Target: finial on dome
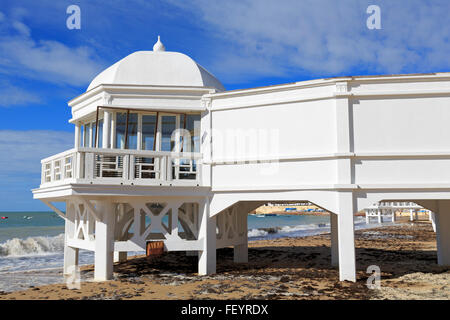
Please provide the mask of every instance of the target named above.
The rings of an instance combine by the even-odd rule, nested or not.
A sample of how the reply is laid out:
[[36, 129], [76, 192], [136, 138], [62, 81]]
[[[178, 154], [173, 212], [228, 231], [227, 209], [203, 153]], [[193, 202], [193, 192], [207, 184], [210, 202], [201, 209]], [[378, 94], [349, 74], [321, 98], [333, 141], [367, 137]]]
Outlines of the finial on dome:
[[158, 41], [154, 44], [153, 49], [154, 52], [163, 51], [165, 51], [165, 47], [161, 41], [160, 42], [160, 37], [158, 34]]

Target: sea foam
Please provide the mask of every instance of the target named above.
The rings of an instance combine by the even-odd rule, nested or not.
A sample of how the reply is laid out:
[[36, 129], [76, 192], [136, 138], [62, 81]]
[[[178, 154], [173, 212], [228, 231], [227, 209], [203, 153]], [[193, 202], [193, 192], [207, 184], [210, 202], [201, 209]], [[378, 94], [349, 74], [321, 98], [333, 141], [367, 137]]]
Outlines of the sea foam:
[[35, 255], [40, 254], [55, 253], [59, 253], [63, 252], [64, 248], [64, 233], [54, 237], [43, 237], [45, 236], [30, 237], [23, 239], [16, 238], [10, 239], [5, 242], [0, 244], [0, 257], [20, 256]]

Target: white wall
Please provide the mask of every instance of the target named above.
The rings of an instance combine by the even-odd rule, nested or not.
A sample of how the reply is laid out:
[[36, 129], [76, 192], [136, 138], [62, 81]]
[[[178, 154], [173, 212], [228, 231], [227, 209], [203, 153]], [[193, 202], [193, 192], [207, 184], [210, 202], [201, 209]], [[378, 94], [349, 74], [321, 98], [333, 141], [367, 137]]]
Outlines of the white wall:
[[[450, 79], [448, 74], [382, 77], [365, 77], [329, 79], [319, 83], [294, 84], [209, 95], [213, 133], [212, 150], [212, 190], [231, 190], [235, 187], [240, 190], [258, 188], [267, 190], [290, 187], [304, 189], [328, 185], [329, 189], [336, 189], [333, 183], [350, 189], [379, 188], [390, 189], [394, 188], [433, 187], [437, 184], [450, 184], [450, 127], [447, 122], [450, 117]], [[252, 148], [256, 144], [246, 143], [253, 130], [258, 138], [265, 137], [258, 132], [278, 133], [276, 145], [271, 145], [269, 150]], [[251, 161], [260, 160], [282, 160], [274, 166], [242, 162], [246, 159]], [[235, 139], [227, 138], [227, 132], [240, 132]], [[345, 139], [350, 140], [350, 146], [346, 147]], [[214, 130], [220, 133], [214, 139]], [[348, 114], [336, 114], [348, 110]], [[338, 138], [342, 143], [338, 149]], [[271, 174], [263, 174], [268, 170]]]

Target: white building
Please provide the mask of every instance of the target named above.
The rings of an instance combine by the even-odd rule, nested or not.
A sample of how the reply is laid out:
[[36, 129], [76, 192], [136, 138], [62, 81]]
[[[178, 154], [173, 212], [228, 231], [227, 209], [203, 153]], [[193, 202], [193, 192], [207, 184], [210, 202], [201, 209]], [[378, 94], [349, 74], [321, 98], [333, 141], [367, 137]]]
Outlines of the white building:
[[[87, 91], [69, 102], [75, 131], [75, 148], [42, 160], [42, 184], [33, 191], [34, 199], [40, 199], [66, 219], [66, 232], [64, 273], [77, 264], [78, 249], [95, 250], [95, 280], [106, 280], [112, 277], [113, 259], [124, 260], [128, 251], [144, 250], [148, 240], [163, 239], [166, 250], [198, 252], [198, 274], [213, 274], [216, 269], [216, 248], [234, 246], [235, 262], [247, 262], [247, 213], [265, 203], [310, 201], [331, 213], [332, 239], [332, 264], [339, 266], [341, 280], [355, 280], [354, 213], [380, 201], [412, 201], [436, 213], [438, 264], [450, 264], [450, 87], [450, 73], [385, 76], [340, 77], [226, 92], [218, 80], [186, 55], [167, 51], [159, 40], [152, 51], [135, 52], [100, 73], [89, 86]], [[66, 202], [66, 214], [54, 208], [52, 202]]]

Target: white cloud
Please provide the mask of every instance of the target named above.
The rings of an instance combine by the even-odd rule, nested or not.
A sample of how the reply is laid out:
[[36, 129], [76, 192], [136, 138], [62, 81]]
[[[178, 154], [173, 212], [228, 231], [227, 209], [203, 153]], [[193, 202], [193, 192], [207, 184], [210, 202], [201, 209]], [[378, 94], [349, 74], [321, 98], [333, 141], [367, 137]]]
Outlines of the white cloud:
[[0, 107], [9, 107], [19, 105], [35, 104], [42, 101], [40, 96], [29, 91], [9, 84], [2, 84], [0, 87]]
[[79, 86], [88, 84], [91, 79], [102, 70], [104, 64], [89, 47], [85, 46], [72, 47], [60, 42], [51, 40], [37, 40], [33, 39], [30, 29], [22, 22], [13, 18], [9, 19], [4, 17], [0, 21], [0, 73], [22, 77], [36, 79], [42, 81]]
[[427, 2], [418, 0], [400, 1], [379, 0], [375, 2], [381, 7], [382, 30], [367, 30], [366, 21], [369, 16], [366, 12], [368, 6], [375, 3], [368, 0], [302, 0], [285, 0], [281, 1], [269, 0], [230, 0], [226, 1], [195, 0], [186, 2], [170, 1], [190, 13], [201, 27], [228, 45], [220, 48], [220, 52], [211, 54], [218, 58], [211, 68], [232, 80], [257, 75], [278, 76], [281, 71], [284, 75], [334, 74], [351, 73], [355, 70], [372, 73], [426, 72], [435, 71], [450, 71], [450, 60], [448, 54], [450, 47], [450, 32], [448, 16], [450, 5], [449, 0], [438, 0]]
[[74, 142], [74, 137], [73, 133], [60, 131], [44, 130], [14, 131], [15, 130], [0, 130], [0, 164], [0, 176], [4, 176], [14, 180], [14, 175], [18, 173], [23, 174], [31, 174], [39, 176], [41, 169], [40, 160], [47, 157], [64, 151], [73, 148]]

